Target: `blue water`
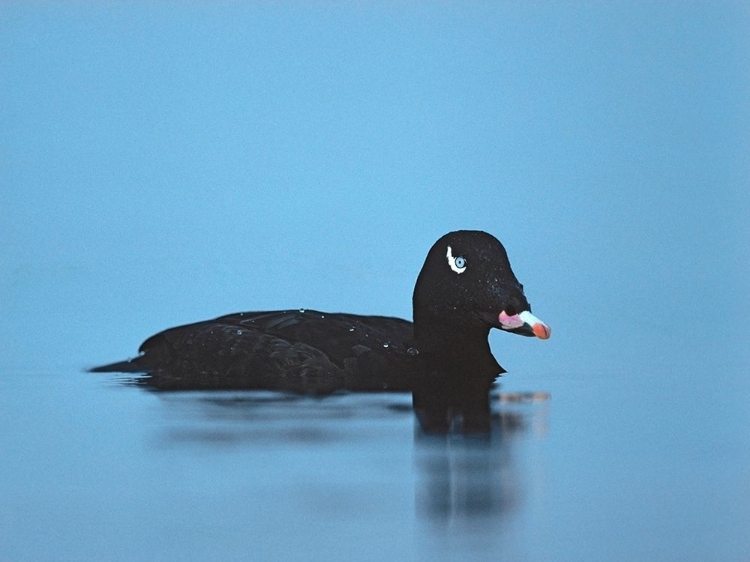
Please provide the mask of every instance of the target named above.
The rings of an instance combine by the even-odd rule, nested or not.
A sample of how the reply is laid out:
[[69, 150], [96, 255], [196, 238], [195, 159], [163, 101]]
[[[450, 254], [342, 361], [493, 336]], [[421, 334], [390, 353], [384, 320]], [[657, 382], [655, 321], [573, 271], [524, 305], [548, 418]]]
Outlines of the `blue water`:
[[[750, 77], [750, 12], [744, 3], [515, 4], [491, 2], [385, 5], [356, 2], [349, 5], [288, 3], [101, 4], [0, 3], [0, 561], [117, 560], [706, 560], [750, 561], [750, 190]], [[413, 284], [429, 247], [442, 234], [460, 228], [487, 230], [502, 241], [537, 316], [553, 328], [548, 342], [493, 332], [491, 348], [507, 372], [494, 400], [495, 426], [487, 438], [426, 438], [418, 432], [407, 395], [344, 395], [318, 400], [253, 393], [158, 395], [84, 368], [132, 356], [144, 338], [163, 328], [238, 311], [298, 308], [410, 317]], [[520, 393], [537, 393], [534, 401], [512, 401]]]
[[[494, 401], [496, 420], [491, 437], [426, 437], [417, 430], [406, 394], [346, 395], [319, 400], [266, 393], [218, 393], [156, 394], [123, 384], [117, 377], [53, 371], [3, 379], [1, 401], [0, 525], [3, 560], [207, 560], [283, 559], [512, 560], [745, 560], [750, 549], [749, 521], [750, 437], [747, 428], [750, 385], [730, 369], [720, 369], [704, 387], [681, 387], [678, 373], [652, 373], [664, 382], [647, 387], [619, 372], [586, 371], [535, 376], [535, 387], [508, 381]], [[532, 401], [506, 401], [521, 389], [549, 392]]]

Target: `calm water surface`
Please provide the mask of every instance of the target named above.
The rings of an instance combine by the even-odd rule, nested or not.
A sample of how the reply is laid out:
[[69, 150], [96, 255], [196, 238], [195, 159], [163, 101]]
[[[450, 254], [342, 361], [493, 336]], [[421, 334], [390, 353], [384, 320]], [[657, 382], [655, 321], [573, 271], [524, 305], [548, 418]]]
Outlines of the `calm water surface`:
[[[750, 562], [750, 266], [749, 3], [739, 2], [173, 2], [0, 2], [0, 562], [97, 561], [693, 561]], [[417, 432], [408, 395], [354, 395], [294, 400], [269, 394], [157, 395], [111, 376], [84, 374], [82, 368], [128, 357], [149, 333], [231, 312], [299, 307], [410, 318], [413, 286], [428, 247], [441, 235], [456, 228], [484, 229], [501, 239], [537, 313], [555, 332], [544, 345], [499, 333], [489, 336], [508, 374], [498, 392], [548, 392], [548, 401], [494, 403], [497, 424], [489, 438], [426, 438]]]
[[[78, 560], [636, 560], [750, 560], [750, 444], [747, 413], [748, 383], [727, 368], [714, 374], [704, 388], [679, 385], [679, 373], [644, 373], [628, 378], [622, 373], [591, 372], [540, 374], [533, 389], [506, 375], [495, 401], [495, 428], [490, 437], [426, 437], [417, 430], [407, 394], [342, 395], [320, 400], [257, 392], [157, 394], [124, 383], [122, 378], [72, 372], [4, 373], [0, 398], [2, 462], [0, 466], [0, 559], [11, 561]], [[507, 401], [507, 395], [521, 391], [548, 392], [552, 398], [519, 402]]]

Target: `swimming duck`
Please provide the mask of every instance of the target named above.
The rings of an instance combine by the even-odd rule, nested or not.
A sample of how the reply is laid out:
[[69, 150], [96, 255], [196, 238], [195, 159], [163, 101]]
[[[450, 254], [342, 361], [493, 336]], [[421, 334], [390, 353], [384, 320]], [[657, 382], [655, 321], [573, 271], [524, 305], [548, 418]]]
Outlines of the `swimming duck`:
[[240, 389], [278, 390], [303, 394], [324, 395], [339, 391], [411, 391], [417, 416], [425, 429], [443, 431], [459, 420], [465, 431], [484, 430], [489, 424], [489, 389], [497, 377], [505, 372], [492, 355], [487, 338], [492, 327], [516, 334], [549, 339], [551, 328], [533, 315], [521, 284], [514, 275], [504, 246], [487, 232], [464, 230], [445, 234], [429, 250], [413, 291], [413, 322], [392, 317], [322, 312], [304, 309], [263, 312], [242, 312], [168, 329], [145, 339], [136, 358], [93, 368], [92, 372], [148, 373], [140, 382], [156, 390]]

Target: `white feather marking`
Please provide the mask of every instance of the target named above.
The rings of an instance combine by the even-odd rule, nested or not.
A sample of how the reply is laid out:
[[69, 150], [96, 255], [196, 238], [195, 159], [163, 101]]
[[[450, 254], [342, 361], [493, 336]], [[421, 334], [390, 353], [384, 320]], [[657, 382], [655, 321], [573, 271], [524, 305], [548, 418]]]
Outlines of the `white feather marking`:
[[452, 250], [451, 246], [447, 246], [447, 252], [446, 257], [451, 270], [458, 274], [463, 273], [466, 269], [466, 264], [462, 267], [458, 267], [456, 264], [456, 259], [452, 254]]

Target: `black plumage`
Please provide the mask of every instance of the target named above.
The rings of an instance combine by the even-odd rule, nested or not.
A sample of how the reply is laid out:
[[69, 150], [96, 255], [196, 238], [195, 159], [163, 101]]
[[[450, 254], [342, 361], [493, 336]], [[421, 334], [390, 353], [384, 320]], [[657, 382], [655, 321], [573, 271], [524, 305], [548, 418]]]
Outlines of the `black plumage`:
[[548, 327], [530, 315], [530, 306], [514, 274], [502, 244], [489, 234], [478, 231], [456, 231], [441, 237], [430, 250], [416, 282], [413, 297], [413, 323], [397, 318], [300, 310], [237, 313], [165, 330], [147, 339], [140, 347], [140, 355], [132, 360], [96, 367], [93, 372], [141, 372], [149, 374], [141, 382], [156, 390], [232, 389], [264, 389], [318, 395], [340, 391], [413, 391], [415, 408], [425, 428], [445, 429], [459, 416], [467, 430], [486, 428], [489, 422], [488, 390], [496, 377], [504, 371], [491, 354], [488, 341], [489, 330], [494, 327], [524, 335], [550, 336]]

